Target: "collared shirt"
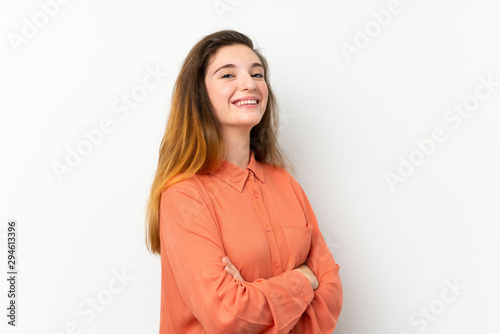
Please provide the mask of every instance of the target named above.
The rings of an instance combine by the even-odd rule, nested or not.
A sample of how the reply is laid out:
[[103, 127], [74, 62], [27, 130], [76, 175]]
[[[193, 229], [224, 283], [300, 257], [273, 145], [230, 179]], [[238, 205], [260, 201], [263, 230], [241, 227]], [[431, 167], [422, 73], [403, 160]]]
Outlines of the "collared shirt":
[[[250, 150], [250, 161], [247, 168], [243, 169], [225, 160], [215, 173], [196, 174], [165, 189], [161, 195], [160, 214], [161, 263], [162, 267], [161, 294], [160, 334], [179, 334], [276, 333], [331, 334], [336, 325], [342, 307], [343, 297], [338, 265], [335, 261], [320, 231], [315, 215], [303, 189], [286, 169], [255, 160], [254, 153]], [[305, 275], [293, 270], [304, 263], [314, 272], [319, 282], [319, 287], [314, 291]], [[241, 274], [244, 282], [232, 277], [224, 270], [223, 256], [228, 257]]]

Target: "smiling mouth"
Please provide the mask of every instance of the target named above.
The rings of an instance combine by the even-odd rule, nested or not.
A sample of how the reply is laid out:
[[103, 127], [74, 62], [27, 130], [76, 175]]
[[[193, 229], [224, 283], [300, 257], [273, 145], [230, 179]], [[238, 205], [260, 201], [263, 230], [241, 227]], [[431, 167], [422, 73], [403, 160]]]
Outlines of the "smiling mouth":
[[239, 106], [252, 105], [256, 105], [260, 102], [259, 101], [254, 99], [251, 99], [247, 100], [243, 100], [235, 102], [234, 105]]

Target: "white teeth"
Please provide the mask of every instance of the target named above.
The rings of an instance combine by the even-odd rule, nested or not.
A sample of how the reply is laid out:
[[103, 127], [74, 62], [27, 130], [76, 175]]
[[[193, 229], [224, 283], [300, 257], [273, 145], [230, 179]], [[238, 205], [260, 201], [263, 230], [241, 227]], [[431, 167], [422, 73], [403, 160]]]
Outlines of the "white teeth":
[[239, 106], [243, 105], [252, 104], [257, 104], [257, 100], [241, 100], [243, 101], [239, 101], [234, 104]]

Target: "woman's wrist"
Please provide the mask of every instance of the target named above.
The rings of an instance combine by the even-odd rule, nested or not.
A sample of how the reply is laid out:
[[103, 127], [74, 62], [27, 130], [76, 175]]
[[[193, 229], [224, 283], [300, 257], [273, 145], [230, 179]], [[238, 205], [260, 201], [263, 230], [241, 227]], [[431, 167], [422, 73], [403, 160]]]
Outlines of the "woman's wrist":
[[313, 290], [316, 290], [318, 288], [319, 284], [319, 283], [316, 277], [309, 267], [308, 267], [304, 264], [302, 264], [302, 265], [294, 269], [302, 274], [307, 278], [310, 283]]

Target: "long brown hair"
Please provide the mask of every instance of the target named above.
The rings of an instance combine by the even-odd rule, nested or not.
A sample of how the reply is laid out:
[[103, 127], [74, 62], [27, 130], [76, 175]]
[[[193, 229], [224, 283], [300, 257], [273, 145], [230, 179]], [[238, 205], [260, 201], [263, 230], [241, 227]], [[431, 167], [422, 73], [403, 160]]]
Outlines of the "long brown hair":
[[161, 195], [166, 188], [197, 173], [206, 173], [215, 171], [219, 168], [225, 157], [225, 147], [220, 126], [211, 104], [205, 85], [205, 72], [212, 58], [221, 47], [238, 44], [246, 45], [257, 55], [264, 68], [264, 77], [268, 87], [268, 98], [266, 110], [260, 122], [251, 129], [250, 136], [250, 148], [253, 152], [256, 160], [289, 169], [294, 173], [294, 169], [289, 159], [279, 146], [277, 139], [279, 124], [279, 113], [277, 101], [269, 83], [268, 64], [264, 57], [253, 45], [252, 40], [245, 35], [233, 30], [222, 30], [203, 37], [190, 51], [184, 61], [175, 83], [172, 96], [171, 107], [164, 136], [161, 142], [157, 169], [148, 200], [145, 226], [147, 247], [151, 254], [161, 254], [159, 230], [159, 214]]

